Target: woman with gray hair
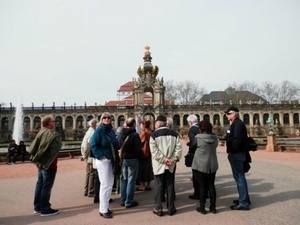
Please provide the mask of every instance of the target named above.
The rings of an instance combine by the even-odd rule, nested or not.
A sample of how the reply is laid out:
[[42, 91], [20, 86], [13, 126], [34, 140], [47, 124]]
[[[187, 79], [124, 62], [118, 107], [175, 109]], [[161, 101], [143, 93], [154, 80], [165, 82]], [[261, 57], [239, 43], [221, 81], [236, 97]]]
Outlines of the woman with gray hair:
[[[96, 129], [92, 137], [91, 144], [91, 149], [93, 154], [95, 158], [95, 162], [98, 173], [100, 184], [101, 182], [99, 193], [99, 201], [100, 199], [99, 210], [100, 216], [107, 218], [112, 218], [112, 212], [109, 208], [109, 203], [112, 191], [114, 180], [112, 165], [113, 154], [112, 150], [116, 151], [115, 152], [117, 155], [117, 149], [119, 149], [119, 145], [114, 131], [111, 122], [111, 115], [107, 112], [102, 114], [99, 127]], [[111, 145], [115, 148], [112, 149]]]

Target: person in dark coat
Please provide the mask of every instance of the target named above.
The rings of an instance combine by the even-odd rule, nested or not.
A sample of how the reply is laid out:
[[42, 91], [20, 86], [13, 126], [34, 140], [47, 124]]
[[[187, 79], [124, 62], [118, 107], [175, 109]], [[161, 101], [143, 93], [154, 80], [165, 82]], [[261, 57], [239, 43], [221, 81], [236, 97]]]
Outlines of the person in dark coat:
[[7, 160], [6, 164], [11, 165], [9, 164], [14, 164], [16, 161], [18, 153], [18, 145], [17, 145], [15, 140], [13, 138], [10, 142], [9, 146], [8, 147]]
[[[192, 114], [187, 117], [187, 120], [190, 127], [188, 134], [188, 136], [189, 140], [188, 140], [187, 144], [189, 147], [188, 155], [189, 154], [190, 154], [194, 155], [196, 148], [190, 144], [193, 142], [193, 141], [195, 137], [199, 132], [198, 121], [198, 119], [196, 115]], [[194, 192], [191, 196], [190, 194], [189, 197], [190, 199], [199, 200], [200, 191], [199, 188], [199, 184], [195, 177], [194, 173], [192, 171], [192, 177]]]
[[128, 118], [126, 121], [126, 126], [128, 127], [122, 129], [121, 134], [122, 134], [120, 146], [122, 146], [122, 152], [120, 153], [120, 157], [122, 161], [121, 177], [121, 205], [129, 208], [137, 206], [138, 202], [134, 201], [135, 183], [137, 178], [139, 167], [139, 160], [143, 159], [142, 150], [142, 145], [140, 137], [135, 128], [136, 126], [136, 122], [134, 118]]
[[226, 135], [226, 142], [228, 157], [229, 162], [231, 166], [233, 176], [236, 183], [239, 195], [239, 199], [233, 201], [234, 205], [230, 206], [231, 209], [236, 210], [249, 210], [250, 201], [248, 191], [248, 187], [244, 169], [244, 164], [248, 150], [248, 138], [247, 131], [246, 127], [244, 123], [239, 117], [239, 112], [238, 108], [234, 107], [230, 107], [224, 111], [228, 119], [231, 123]]

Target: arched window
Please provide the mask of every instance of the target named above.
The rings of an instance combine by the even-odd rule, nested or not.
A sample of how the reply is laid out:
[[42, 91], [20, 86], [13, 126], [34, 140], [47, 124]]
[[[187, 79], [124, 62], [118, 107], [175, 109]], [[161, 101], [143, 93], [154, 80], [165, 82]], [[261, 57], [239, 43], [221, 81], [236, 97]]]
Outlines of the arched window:
[[125, 122], [125, 116], [124, 115], [120, 115], [118, 118], [118, 125], [117, 123], [118, 127], [123, 127], [123, 125]]
[[66, 119], [66, 129], [72, 129], [73, 127], [73, 118], [71, 116], [67, 116]]
[[293, 116], [294, 125], [295, 124], [299, 124], [299, 113], [295, 113]]
[[173, 126], [176, 126], [174, 127], [179, 126], [180, 126], [180, 116], [176, 114], [176, 115], [173, 116]]
[[228, 120], [226, 115], [224, 114], [223, 118], [224, 124], [224, 126], [226, 126], [230, 124], [229, 120]]
[[199, 123], [200, 120], [200, 116], [197, 114], [195, 114], [198, 120]]
[[213, 117], [213, 125], [220, 125], [220, 118], [219, 114], [215, 114]]
[[76, 127], [79, 128], [83, 128], [83, 117], [82, 116], [78, 116], [76, 119]]
[[256, 125], [260, 125], [259, 114], [257, 114], [257, 113], [253, 115], [253, 124]]
[[190, 115], [185, 114], [183, 117], [183, 124], [184, 126], [188, 125], [187, 117]]
[[30, 128], [30, 118], [28, 117], [24, 117], [23, 124], [24, 131], [25, 130], [29, 130]]
[[289, 114], [288, 113], [284, 113], [283, 118], [283, 124], [290, 124], [289, 118]]
[[210, 116], [207, 114], [206, 113], [203, 117], [203, 120], [206, 121], [210, 122]]
[[244, 114], [243, 118], [243, 122], [247, 125], [251, 124], [250, 123], [250, 119], [249, 114]]
[[264, 125], [267, 124], [268, 118], [269, 118], [269, 114], [268, 113], [264, 113], [266, 114], [263, 114], [263, 123]]
[[90, 115], [87, 117], [87, 121], [89, 121], [94, 118], [92, 115]]
[[35, 119], [33, 120], [34, 124], [34, 129], [39, 130], [41, 127], [41, 118], [37, 116], [33, 118]]
[[275, 124], [279, 124], [280, 126], [281, 122], [280, 124], [279, 114], [277, 113], [275, 113], [273, 119]]
[[1, 123], [1, 129], [4, 130], [8, 130], [8, 127], [9, 121], [7, 117], [3, 117], [5, 118], [2, 118]]

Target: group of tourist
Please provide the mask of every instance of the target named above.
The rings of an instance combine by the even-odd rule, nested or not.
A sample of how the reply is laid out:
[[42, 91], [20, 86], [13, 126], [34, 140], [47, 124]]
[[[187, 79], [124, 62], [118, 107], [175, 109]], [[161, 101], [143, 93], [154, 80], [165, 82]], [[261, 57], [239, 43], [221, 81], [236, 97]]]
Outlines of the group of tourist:
[[6, 164], [10, 165], [15, 164], [19, 157], [20, 155], [21, 157], [21, 161], [24, 162], [27, 153], [26, 146], [24, 142], [25, 141], [20, 141], [19, 144], [19, 146], [13, 138], [10, 142], [8, 147], [7, 160]]
[[[126, 208], [131, 208], [140, 205], [134, 198], [135, 191], [151, 191], [150, 181], [155, 180], [154, 207], [152, 212], [158, 216], [164, 216], [163, 203], [166, 194], [166, 204], [169, 215], [174, 215], [177, 211], [175, 204], [175, 177], [176, 163], [182, 158], [182, 147], [179, 135], [172, 128], [172, 119], [160, 114], [155, 121], [155, 129], [151, 132], [151, 121], [144, 121], [140, 122], [141, 132], [137, 133], [137, 121], [133, 118], [128, 118], [123, 127], [117, 134], [114, 130], [111, 121], [111, 115], [107, 112], [102, 114], [99, 124], [94, 118], [89, 123], [89, 128], [83, 139], [81, 148], [82, 158], [87, 164], [84, 191], [85, 196], [94, 197], [94, 203], [99, 202], [99, 215], [104, 218], [113, 218], [113, 213], [109, 205], [114, 184], [120, 184], [120, 205]], [[190, 127], [188, 137], [189, 154], [194, 156], [192, 164], [192, 177], [194, 192], [189, 198], [199, 200], [199, 206], [195, 209], [202, 214], [207, 214], [205, 206], [207, 197], [210, 199], [209, 211], [216, 214], [216, 198], [215, 179], [218, 168], [217, 151], [218, 140], [212, 129], [212, 124], [207, 121], [198, 121], [197, 116], [191, 114], [187, 119]], [[61, 145], [58, 133], [54, 131], [54, 118], [50, 116], [45, 116], [42, 121], [43, 127], [31, 145], [30, 150], [32, 162], [36, 164], [39, 172], [36, 186], [34, 202], [34, 211], [40, 213], [42, 217], [58, 214], [58, 210], [51, 209], [49, 200], [56, 173], [57, 163], [57, 155]], [[234, 210], [249, 210], [250, 201], [248, 191], [247, 183], [243, 166], [247, 149], [247, 133], [245, 125], [239, 118], [239, 110], [235, 107], [231, 107], [224, 112], [231, 123], [226, 136], [228, 157], [237, 186], [239, 197], [230, 208]], [[120, 175], [115, 173], [115, 161], [120, 162]], [[137, 182], [139, 186], [135, 189]]]

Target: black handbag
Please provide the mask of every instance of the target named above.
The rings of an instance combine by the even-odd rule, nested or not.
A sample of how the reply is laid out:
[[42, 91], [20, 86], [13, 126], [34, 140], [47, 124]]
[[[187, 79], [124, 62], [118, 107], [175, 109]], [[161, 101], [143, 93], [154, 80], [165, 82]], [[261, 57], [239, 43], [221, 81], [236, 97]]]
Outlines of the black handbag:
[[191, 167], [192, 165], [193, 160], [194, 156], [193, 154], [187, 153], [189, 154], [185, 155], [185, 166], [187, 167]]
[[112, 165], [113, 173], [116, 177], [117, 176], [121, 174], [121, 164], [119, 159], [118, 161], [118, 156], [117, 158], [113, 158], [112, 161]]
[[248, 137], [247, 142], [248, 140], [248, 151], [257, 151], [257, 149], [258, 145], [252, 137]]

